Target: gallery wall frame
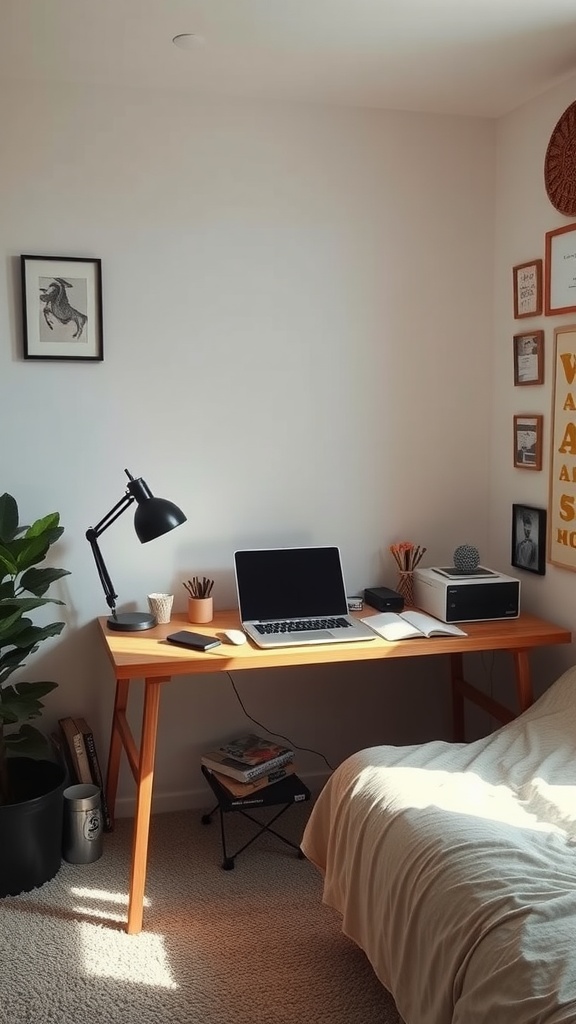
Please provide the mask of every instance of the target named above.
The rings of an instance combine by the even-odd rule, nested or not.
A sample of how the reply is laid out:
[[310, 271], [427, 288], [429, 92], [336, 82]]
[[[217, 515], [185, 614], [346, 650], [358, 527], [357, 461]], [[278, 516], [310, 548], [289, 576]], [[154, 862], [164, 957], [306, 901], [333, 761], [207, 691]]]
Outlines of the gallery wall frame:
[[84, 257], [21, 255], [22, 314], [23, 318], [23, 353], [25, 359], [50, 360], [76, 360], [103, 361], [102, 282], [101, 259]]
[[533, 331], [514, 335], [513, 344], [514, 372], [514, 386], [540, 385], [544, 383], [544, 330]]
[[548, 519], [548, 563], [576, 572], [576, 325], [567, 325], [555, 328], [554, 338], [553, 379], [550, 442], [550, 461]]
[[513, 267], [513, 283], [514, 317], [516, 319], [541, 315], [542, 311], [542, 289], [543, 263], [542, 259], [536, 259]]
[[576, 312], [576, 223], [572, 223], [547, 232], [545, 238], [545, 257], [546, 261], [545, 284], [545, 315], [552, 315]]
[[547, 511], [542, 508], [516, 503], [512, 507], [512, 530], [511, 563], [514, 567], [541, 575], [545, 574], [546, 566]]
[[543, 423], [543, 414], [519, 414], [514, 416], [514, 466], [518, 468], [538, 471], [542, 469]]

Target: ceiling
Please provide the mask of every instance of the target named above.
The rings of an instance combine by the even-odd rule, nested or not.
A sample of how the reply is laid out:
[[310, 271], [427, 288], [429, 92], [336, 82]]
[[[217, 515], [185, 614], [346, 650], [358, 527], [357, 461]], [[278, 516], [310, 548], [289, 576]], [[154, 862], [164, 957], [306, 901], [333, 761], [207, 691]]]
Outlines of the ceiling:
[[[198, 96], [231, 96], [493, 117], [501, 116], [576, 72], [576, 0], [0, 0], [0, 80], [182, 90]], [[171, 41], [179, 33], [198, 33], [206, 42], [188, 51], [176, 48]]]

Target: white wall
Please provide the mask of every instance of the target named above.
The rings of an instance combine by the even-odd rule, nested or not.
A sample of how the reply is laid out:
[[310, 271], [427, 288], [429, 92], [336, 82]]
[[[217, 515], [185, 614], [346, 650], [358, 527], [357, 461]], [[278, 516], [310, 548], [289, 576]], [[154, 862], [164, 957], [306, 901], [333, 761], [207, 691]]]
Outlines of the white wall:
[[[490, 556], [492, 564], [505, 564], [510, 561], [512, 508], [514, 502], [548, 508], [554, 329], [558, 325], [576, 323], [576, 314], [513, 320], [512, 267], [539, 257], [545, 260], [545, 233], [575, 220], [557, 212], [547, 197], [544, 178], [544, 162], [549, 139], [560, 116], [573, 101], [576, 79], [572, 78], [498, 121], [496, 217], [494, 372], [493, 388], [494, 406], [492, 437], [490, 523]], [[573, 630], [576, 624], [576, 576], [570, 571], [547, 564], [545, 577], [520, 570], [513, 570], [522, 580], [523, 606], [529, 610]], [[532, 329], [544, 329], [545, 374], [543, 386], [513, 387], [513, 334]], [[513, 467], [513, 415], [520, 413], [544, 414], [543, 468], [541, 472], [529, 472]], [[537, 691], [543, 689], [565, 668], [574, 663], [574, 644], [535, 653]]]
[[[492, 371], [492, 295], [495, 127], [490, 121], [423, 115], [190, 101], [183, 96], [95, 90], [35, 89], [2, 90], [0, 188], [5, 273], [0, 284], [1, 489], [16, 495], [25, 521], [57, 508], [67, 531], [53, 560], [73, 571], [63, 588], [68, 629], [29, 669], [37, 678], [55, 676], [61, 685], [49, 700], [48, 725], [64, 714], [84, 714], [93, 723], [105, 761], [112, 697], [111, 678], [93, 620], [107, 610], [84, 534], [124, 493], [126, 467], [188, 513], [186, 525], [143, 549], [137, 544], [128, 513], [105, 534], [101, 545], [123, 607], [144, 607], [150, 590], [174, 591], [177, 609], [186, 603], [181, 581], [197, 571], [216, 576], [216, 607], [233, 605], [232, 552], [236, 546], [331, 542], [341, 545], [349, 592], [395, 580], [388, 544], [407, 538], [428, 546], [427, 564], [443, 563], [459, 543], [471, 541], [486, 552]], [[445, 667], [435, 663], [247, 674], [235, 679], [249, 711], [264, 725], [325, 754], [334, 763], [362, 744], [425, 738], [449, 730]], [[105, 360], [100, 365], [22, 360], [18, 258], [21, 253], [102, 257]], [[174, 805], [198, 789], [198, 752], [246, 722], [227, 678], [209, 677], [174, 682], [163, 699], [157, 780], [158, 807]], [[302, 754], [303, 774], [324, 770], [321, 757]], [[131, 796], [132, 782], [123, 776], [120, 796]]]

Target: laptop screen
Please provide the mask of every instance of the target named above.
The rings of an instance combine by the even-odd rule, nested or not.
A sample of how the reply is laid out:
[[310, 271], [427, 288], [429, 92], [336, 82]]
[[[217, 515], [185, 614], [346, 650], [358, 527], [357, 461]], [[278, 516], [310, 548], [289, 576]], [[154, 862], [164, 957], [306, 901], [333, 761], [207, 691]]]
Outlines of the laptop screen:
[[244, 550], [236, 551], [234, 557], [241, 621], [299, 618], [313, 618], [332, 615], [344, 615], [348, 612], [345, 587], [338, 547], [320, 547], [288, 548]]

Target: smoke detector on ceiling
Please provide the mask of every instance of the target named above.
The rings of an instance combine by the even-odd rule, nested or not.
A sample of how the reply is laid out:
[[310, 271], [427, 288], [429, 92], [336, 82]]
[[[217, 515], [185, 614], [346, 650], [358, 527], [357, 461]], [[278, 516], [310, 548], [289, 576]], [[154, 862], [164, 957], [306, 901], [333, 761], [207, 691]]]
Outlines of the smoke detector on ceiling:
[[198, 34], [192, 33], [183, 33], [175, 36], [172, 40], [175, 46], [185, 50], [190, 50], [197, 49], [204, 46], [206, 41], [204, 37]]

